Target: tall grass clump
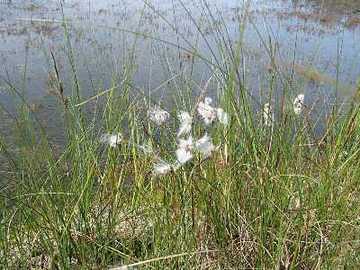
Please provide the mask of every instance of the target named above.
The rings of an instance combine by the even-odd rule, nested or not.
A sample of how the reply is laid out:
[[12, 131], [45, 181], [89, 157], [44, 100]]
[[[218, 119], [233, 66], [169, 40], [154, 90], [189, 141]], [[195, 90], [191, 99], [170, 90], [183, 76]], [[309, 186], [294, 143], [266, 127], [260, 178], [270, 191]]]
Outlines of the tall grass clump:
[[[93, 97], [85, 98], [82, 94], [66, 22], [63, 24], [73, 80], [73, 91], [65, 89], [56, 62], [56, 53], [50, 53], [56, 77], [53, 84], [57, 91], [63, 123], [59, 130], [64, 132], [66, 139], [61, 149], [55, 149], [42, 123], [32, 111], [20, 90], [7, 80], [6, 87], [20, 100], [19, 113], [15, 117], [12, 137], [0, 137], [1, 168], [0, 231], [0, 264], [5, 269], [241, 269], [316, 269], [345, 268], [356, 269], [360, 264], [359, 188], [360, 184], [360, 121], [359, 104], [354, 101], [344, 114], [335, 112], [317, 120], [307, 96], [295, 91], [296, 82], [280, 72], [276, 65], [276, 50], [263, 39], [273, 71], [267, 78], [270, 88], [269, 94], [259, 99], [252, 95], [244, 69], [243, 41], [242, 34], [237, 43], [231, 42], [225, 22], [214, 24], [215, 40], [210, 41], [186, 7], [179, 1], [194, 23], [202, 39], [212, 54], [209, 60], [198, 51], [191, 51], [212, 70], [211, 77], [200, 85], [188, 78], [178, 85], [181, 91], [175, 94], [167, 93], [169, 102], [161, 102], [154, 96], [142, 94], [132, 81], [134, 62], [126, 63], [120, 81], [114, 81], [109, 89], [100, 91]], [[216, 15], [205, 2], [204, 6], [209, 23], [214, 23]], [[281, 101], [275, 100], [275, 83], [280, 83], [282, 90]], [[245, 26], [246, 15], [239, 19], [240, 34]], [[90, 104], [96, 104], [95, 114], [91, 114], [85, 108]], [[323, 132], [317, 130], [318, 121], [322, 121]], [[190, 88], [200, 88], [199, 94], [195, 94]], [[131, 33], [139, 36], [146, 35], [141, 33]]]

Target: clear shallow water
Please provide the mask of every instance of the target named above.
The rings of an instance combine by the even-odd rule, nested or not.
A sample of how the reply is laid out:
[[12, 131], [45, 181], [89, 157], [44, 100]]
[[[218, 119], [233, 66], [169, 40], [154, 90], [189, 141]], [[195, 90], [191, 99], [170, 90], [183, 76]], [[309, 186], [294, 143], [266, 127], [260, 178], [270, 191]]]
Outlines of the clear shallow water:
[[[296, 88], [300, 92], [305, 92], [309, 99], [331, 101], [334, 96], [336, 78], [339, 78], [339, 95], [345, 100], [351, 96], [355, 90], [360, 73], [360, 1], [325, 1], [305, 0], [301, 1], [269, 0], [238, 1], [234, 0], [208, 0], [209, 7], [218, 21], [224, 21], [231, 40], [236, 43], [240, 35], [238, 18], [247, 6], [251, 23], [248, 23], [245, 32], [245, 68], [248, 75], [247, 85], [256, 97], [267, 90], [269, 58], [255, 28], [260, 32], [263, 39], [267, 41], [271, 39], [278, 49], [277, 62], [285, 74], [294, 65], [300, 83]], [[192, 44], [196, 44], [198, 51], [209, 59], [213, 59], [210, 51], [180, 2], [176, 0], [158, 0], [150, 1], [156, 12], [139, 0], [66, 0], [63, 6], [64, 15], [68, 22], [71, 42], [75, 53], [76, 67], [81, 83], [82, 94], [86, 97], [111, 86], [112, 80], [121, 74], [124, 66], [131, 57], [132, 48], [135, 48], [134, 85], [145, 92], [155, 89], [169, 78], [182, 72], [186, 73], [199, 83], [207, 80], [212, 72], [200, 59], [195, 58], [193, 63], [191, 56], [172, 45], [129, 33], [128, 31], [143, 33], [191, 49], [183, 37]], [[53, 120], [61, 117], [56, 110], [56, 99], [49, 89], [49, 81], [52, 75], [52, 62], [50, 56], [50, 51], [54, 52], [67, 95], [72, 91], [70, 67], [65, 47], [64, 30], [61, 26], [62, 16], [61, 7], [58, 1], [38, 0], [28, 1], [22, 0], [12, 1], [0, 0], [0, 104], [11, 112], [14, 108], [16, 97], [9, 93], [4, 78], [23, 90], [25, 95], [51, 133], [56, 136], [58, 121]], [[206, 10], [206, 5], [201, 1], [184, 1], [185, 6], [196, 20], [211, 46], [215, 47], [216, 37], [215, 26], [209, 22], [209, 14]], [[167, 93], [178, 90], [176, 80], [157, 91], [166, 99]], [[162, 17], [166, 18], [175, 29], [166, 24]]]

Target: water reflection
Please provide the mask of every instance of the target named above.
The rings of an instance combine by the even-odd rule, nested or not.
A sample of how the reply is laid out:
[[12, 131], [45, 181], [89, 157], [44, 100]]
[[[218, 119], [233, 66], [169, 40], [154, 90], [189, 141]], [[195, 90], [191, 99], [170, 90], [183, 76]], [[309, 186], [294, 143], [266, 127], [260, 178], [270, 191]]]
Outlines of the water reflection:
[[[119, 76], [134, 48], [135, 63], [133, 80], [136, 87], [146, 91], [157, 88], [164, 81], [176, 74], [191, 73], [191, 79], [198, 81], [206, 79], [212, 71], [199, 59], [172, 46], [152, 39], [117, 30], [122, 29], [139, 32], [189, 48], [180, 37], [180, 33], [210, 59], [212, 55], [189, 17], [178, 1], [157, 0], [152, 2], [154, 7], [159, 13], [155, 13], [140, 0], [123, 0], [119, 1], [107, 0], [69, 0], [64, 2], [64, 13], [69, 22], [70, 39], [74, 47], [77, 70], [84, 95], [90, 96], [98, 91], [109, 87], [114, 77]], [[346, 89], [353, 89], [360, 73], [360, 68], [356, 61], [360, 56], [360, 21], [359, 17], [360, 1], [310, 0], [294, 0], [290, 1], [278, 0], [253, 0], [249, 10], [258, 29], [266, 38], [270, 35], [280, 49], [282, 67], [284, 71], [288, 70], [294, 54], [293, 50], [296, 44], [296, 61], [295, 70], [304, 82], [302, 87], [311, 89], [312, 93], [324, 93], [330, 95], [335, 78], [339, 78]], [[10, 80], [20, 88], [26, 84], [26, 97], [33, 103], [41, 103], [38, 115], [51, 115], [50, 111], [55, 110], [55, 102], [49, 87], [52, 69], [49, 51], [53, 52], [57, 59], [62, 80], [66, 83], [67, 94], [71, 93], [71, 74], [64, 41], [64, 30], [59, 22], [62, 17], [58, 0], [46, 1], [42, 0], [30, 1], [20, 0], [0, 1], [0, 55], [2, 64], [0, 68], [0, 77]], [[259, 82], [259, 76], [266, 76], [268, 60], [258, 36], [249, 24], [246, 30], [246, 58], [249, 89], [256, 93], [267, 87]], [[239, 15], [243, 10], [240, 4], [244, 1], [230, 0], [208, 0], [209, 5], [215, 13], [220, 12], [229, 32], [230, 39], [235, 43], [239, 36]], [[185, 4], [199, 23], [209, 42], [215, 47], [216, 33], [214, 24], [209, 23], [205, 7], [202, 1], [187, 1]], [[6, 106], [10, 106], [14, 99], [1, 85], [0, 102]], [[164, 92], [178, 90], [176, 83], [162, 87]], [[175, 27], [176, 31], [164, 22], [161, 16], [166, 17]], [[336, 67], [339, 51], [341, 63], [340, 70]], [[26, 70], [25, 84], [23, 80], [25, 66]], [[56, 121], [49, 121], [54, 126]]]
[[303, 0], [292, 0], [293, 4], [298, 7], [301, 6], [310, 7], [323, 12], [328, 12], [338, 14], [355, 14], [360, 12], [360, 2], [357, 0]]
[[352, 29], [358, 28], [360, 25], [360, 1], [355, 1], [347, 0], [349, 1], [333, 0], [292, 0], [293, 6], [298, 14], [293, 13], [295, 16], [302, 17], [306, 20], [315, 20], [324, 25], [331, 26], [336, 26], [337, 24], [341, 24], [347, 28]]

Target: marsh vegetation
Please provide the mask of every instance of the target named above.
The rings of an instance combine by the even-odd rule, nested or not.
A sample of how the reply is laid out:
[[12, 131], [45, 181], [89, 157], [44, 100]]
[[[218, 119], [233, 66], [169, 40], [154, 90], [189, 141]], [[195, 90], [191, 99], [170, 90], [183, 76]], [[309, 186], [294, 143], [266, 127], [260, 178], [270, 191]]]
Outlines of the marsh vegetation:
[[39, 1], [0, 2], [0, 23], [2, 67], [0, 73], [0, 265], [5, 269], [319, 269], [359, 268], [360, 263], [360, 115], [359, 98], [360, 54], [359, 4], [355, 1], [236, 1], [61, 1]]

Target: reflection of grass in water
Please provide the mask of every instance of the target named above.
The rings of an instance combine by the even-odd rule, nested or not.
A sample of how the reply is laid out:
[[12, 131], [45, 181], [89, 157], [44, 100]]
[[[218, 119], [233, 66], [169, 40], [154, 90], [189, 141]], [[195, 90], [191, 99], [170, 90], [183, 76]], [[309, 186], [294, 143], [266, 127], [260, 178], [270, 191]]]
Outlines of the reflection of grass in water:
[[[352, 13], [357, 11], [360, 9], [360, 5], [359, 1], [355, 0], [329, 0], [325, 1], [321, 0], [307, 0], [303, 1], [306, 2], [316, 9], [321, 11], [324, 12], [332, 12], [347, 13]], [[296, 2], [298, 1], [294, 1], [292, 2]]]
[[325, 76], [318, 71], [318, 70], [313, 67], [306, 67], [298, 64], [294, 66], [295, 71], [300, 75], [301, 75], [310, 81], [316, 82], [319, 83], [323, 83], [327, 82], [328, 83], [333, 81], [332, 79], [327, 76]]
[[[178, 269], [301, 268], [337, 268], [358, 266], [359, 232], [358, 216], [359, 200], [360, 121], [358, 104], [354, 104], [346, 116], [341, 117], [333, 113], [326, 121], [326, 131], [320, 139], [315, 136], [310, 118], [312, 107], [309, 103], [300, 117], [293, 114], [292, 107], [295, 81], [286, 81], [276, 63], [276, 50], [271, 41], [263, 43], [274, 66], [274, 70], [268, 79], [272, 95], [279, 80], [285, 95], [276, 112], [276, 123], [267, 127], [261, 124], [261, 112], [246, 85], [245, 60], [242, 53], [243, 39], [235, 45], [227, 39], [226, 26], [216, 27], [216, 46], [212, 48], [217, 61], [209, 58], [207, 64], [214, 69], [213, 81], [218, 82], [218, 101], [231, 117], [228, 128], [215, 125], [208, 130], [219, 149], [208, 159], [195, 158], [181, 169], [161, 177], [153, 177], [152, 170], [156, 157], [142, 154], [136, 145], [150, 142], [158, 155], [165, 159], [173, 158], [177, 124], [176, 113], [180, 110], [195, 111], [196, 100], [188, 88], [196, 84], [189, 78], [175, 78], [180, 90], [174, 98], [176, 106], [169, 109], [173, 120], [165, 126], [155, 127], [147, 121], [146, 109], [158, 101], [135, 91], [132, 81], [135, 46], [131, 49], [120, 80], [114, 80], [112, 89], [104, 94], [105, 90], [85, 103], [81, 94], [81, 86], [74, 75], [73, 95], [65, 98], [59, 72], [51, 77], [51, 88], [57, 90], [68, 142], [60, 156], [56, 155], [46, 135], [46, 129], [38, 130], [42, 123], [35, 118], [20, 91], [7, 80], [7, 86], [23, 101], [14, 135], [17, 149], [10, 148], [5, 139], [1, 139], [1, 153], [7, 155], [7, 183], [1, 183], [0, 263], [6, 268], [31, 268], [90, 269], [125, 264], [153, 269]], [[99, 144], [99, 137], [104, 132], [121, 132], [125, 138], [115, 149]], [[95, 103], [93, 117], [89, 119], [77, 104]], [[204, 134], [205, 126], [195, 125], [192, 134], [197, 137]], [[70, 61], [74, 61], [69, 38], [66, 42]], [[101, 97], [106, 105], [101, 111], [96, 105]], [[315, 79], [321, 75], [310, 71], [307, 76]], [[272, 102], [271, 96], [264, 96], [265, 102]], [[201, 52], [195, 52], [192, 57], [198, 59]], [[221, 59], [215, 52], [221, 50]], [[77, 66], [72, 62], [74, 74]], [[205, 86], [201, 85], [203, 95]]]
[[295, 72], [307, 80], [318, 84], [327, 84], [331, 86], [335, 86], [338, 84], [339, 89], [340, 93], [344, 95], [349, 93], [353, 93], [354, 92], [354, 88], [350, 85], [348, 85], [342, 82], [337, 82], [337, 80], [326, 74], [320, 72], [319, 70], [312, 66], [307, 66], [296, 64], [293, 67]]

